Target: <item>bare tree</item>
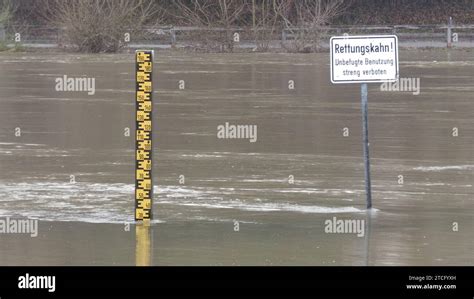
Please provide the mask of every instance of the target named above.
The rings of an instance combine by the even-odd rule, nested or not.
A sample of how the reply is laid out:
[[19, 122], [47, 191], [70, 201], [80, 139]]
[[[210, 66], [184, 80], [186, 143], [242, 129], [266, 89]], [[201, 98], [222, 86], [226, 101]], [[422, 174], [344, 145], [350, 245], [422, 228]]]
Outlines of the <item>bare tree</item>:
[[279, 24], [280, 18], [278, 12], [282, 10], [282, 6], [285, 5], [285, 1], [269, 0], [251, 0], [251, 3], [249, 3], [252, 16], [252, 26], [251, 26], [255, 44], [256, 44], [256, 50], [263, 51], [268, 51], [271, 42], [276, 36], [277, 30], [279, 30]]
[[140, 35], [143, 29], [144, 24], [151, 21], [156, 21], [153, 18], [159, 15], [159, 11], [155, 6], [153, 1], [132, 0], [50, 0], [46, 2], [44, 16], [54, 25], [56, 25], [63, 29], [66, 38], [68, 42], [76, 46], [79, 51], [88, 52], [115, 52], [124, 46], [124, 35], [128, 33], [131, 37], [136, 37]]
[[12, 16], [12, 5], [11, 0], [4, 0], [0, 1], [0, 26], [5, 26], [11, 18]]
[[188, 1], [178, 0], [173, 1], [177, 7], [178, 13], [175, 18], [183, 21], [185, 24], [207, 29], [205, 34], [200, 36], [200, 43], [206, 47], [211, 48], [218, 46], [221, 51], [233, 51], [233, 44], [234, 46], [233, 36], [236, 24], [239, 19], [245, 11], [246, 5], [246, 0], [192, 0]]
[[338, 16], [344, 12], [350, 4], [350, 1], [338, 0], [280, 0], [282, 4], [278, 6], [279, 14], [283, 21], [283, 25], [285, 32], [293, 38], [287, 42], [283, 42], [283, 47], [292, 52], [310, 52], [317, 51], [320, 46], [320, 42], [324, 32], [323, 28], [334, 18]]
[[[30, 20], [30, 13], [20, 13], [22, 7], [20, 1], [10, 0], [0, 0], [0, 27], [4, 27], [2, 32], [3, 36], [1, 38], [5, 40], [15, 41], [13, 50], [19, 50], [23, 49], [21, 43], [17, 41], [17, 37], [16, 34], [19, 34], [20, 41], [24, 41], [25, 37], [29, 37], [30, 33], [31, 26], [29, 22]], [[4, 44], [2, 48], [7, 49]]]

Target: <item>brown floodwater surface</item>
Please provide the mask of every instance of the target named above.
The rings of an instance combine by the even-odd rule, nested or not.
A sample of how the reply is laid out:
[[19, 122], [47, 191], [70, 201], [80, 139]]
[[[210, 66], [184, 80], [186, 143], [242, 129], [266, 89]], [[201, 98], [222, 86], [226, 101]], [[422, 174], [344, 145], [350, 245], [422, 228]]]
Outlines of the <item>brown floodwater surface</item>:
[[[39, 235], [35, 238], [23, 235], [0, 234], [0, 265], [134, 265], [139, 259], [153, 265], [474, 265], [474, 50], [406, 50], [400, 52], [400, 77], [420, 79], [420, 94], [380, 91], [380, 84], [369, 84], [369, 131], [374, 212], [366, 213], [361, 134], [360, 88], [358, 84], [332, 85], [329, 79], [329, 54], [200, 54], [156, 52], [154, 70], [154, 152], [153, 169], [155, 194], [153, 208], [155, 219], [145, 243], [152, 243], [148, 258], [138, 257], [135, 226], [125, 225], [133, 221], [134, 195], [135, 66], [133, 54], [107, 55], [89, 55], [58, 53], [0, 53], [0, 217], [39, 218]], [[95, 78], [95, 94], [55, 91], [55, 79], [63, 76]], [[365, 220], [365, 235], [325, 233], [325, 220], [340, 219]], [[257, 141], [217, 138], [218, 126], [228, 124], [257, 126]], [[288, 89], [290, 79], [294, 81], [294, 89]], [[184, 80], [185, 89], [179, 89], [180, 80]]]

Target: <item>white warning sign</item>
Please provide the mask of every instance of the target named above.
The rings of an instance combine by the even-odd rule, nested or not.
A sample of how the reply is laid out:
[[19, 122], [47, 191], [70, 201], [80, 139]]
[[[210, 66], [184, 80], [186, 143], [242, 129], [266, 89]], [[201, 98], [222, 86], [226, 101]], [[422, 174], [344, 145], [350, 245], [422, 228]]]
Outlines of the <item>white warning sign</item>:
[[397, 81], [399, 76], [398, 51], [398, 38], [394, 35], [379, 35], [375, 36], [335, 36], [330, 39], [331, 73], [331, 83], [361, 83], [392, 82]]

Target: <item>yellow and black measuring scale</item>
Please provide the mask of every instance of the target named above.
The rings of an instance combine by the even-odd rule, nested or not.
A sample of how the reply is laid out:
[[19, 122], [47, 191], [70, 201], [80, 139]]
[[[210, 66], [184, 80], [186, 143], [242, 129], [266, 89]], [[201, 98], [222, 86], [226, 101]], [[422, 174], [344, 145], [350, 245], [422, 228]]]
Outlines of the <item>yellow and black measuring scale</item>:
[[152, 84], [153, 54], [153, 50], [137, 50], [135, 54], [136, 58], [136, 102], [135, 167], [135, 221], [137, 222], [136, 229], [136, 266], [147, 266], [151, 264], [151, 245], [150, 222], [153, 216], [152, 209], [153, 186], [152, 179], [152, 158], [153, 154], [152, 147], [152, 98], [153, 88]]

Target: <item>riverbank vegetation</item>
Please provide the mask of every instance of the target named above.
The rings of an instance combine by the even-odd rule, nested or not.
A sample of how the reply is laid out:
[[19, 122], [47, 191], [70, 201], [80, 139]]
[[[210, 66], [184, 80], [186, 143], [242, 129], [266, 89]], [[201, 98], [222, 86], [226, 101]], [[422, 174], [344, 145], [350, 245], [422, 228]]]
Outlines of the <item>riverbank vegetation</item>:
[[[163, 35], [163, 28], [173, 28], [183, 26], [190, 28], [199, 28], [199, 34], [194, 36], [189, 32], [183, 32], [193, 49], [207, 51], [232, 52], [235, 44], [243, 36], [255, 44], [254, 51], [267, 51], [273, 41], [281, 39], [281, 47], [290, 52], [313, 52], [319, 50], [326, 26], [330, 25], [445, 24], [448, 17], [452, 16], [457, 23], [474, 24], [474, 0], [313, 0], [136, 0], [0, 0], [0, 26], [7, 28], [9, 32], [26, 32], [39, 25], [58, 29], [58, 44], [66, 44], [81, 52], [116, 52], [125, 46], [128, 41], [139, 40], [151, 35]], [[174, 30], [166, 30], [167, 34], [174, 35]]]

